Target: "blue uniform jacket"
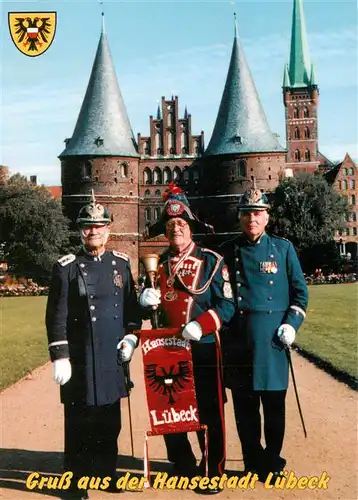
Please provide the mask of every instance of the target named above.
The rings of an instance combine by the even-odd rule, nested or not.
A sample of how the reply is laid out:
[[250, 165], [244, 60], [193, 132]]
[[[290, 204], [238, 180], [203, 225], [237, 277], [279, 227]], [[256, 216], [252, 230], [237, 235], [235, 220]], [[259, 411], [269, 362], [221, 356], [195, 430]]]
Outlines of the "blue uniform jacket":
[[[236, 313], [230, 327], [229, 342], [226, 348], [231, 351], [226, 358], [233, 369], [231, 373], [238, 373], [234, 368], [235, 363], [252, 363], [253, 371], [253, 390], [285, 390], [288, 385], [288, 362], [282, 345], [277, 336], [277, 328], [284, 323], [292, 325], [297, 332], [304, 319], [308, 301], [308, 291], [300, 264], [292, 243], [285, 239], [264, 233], [256, 243], [251, 243], [242, 235], [220, 247], [230, 271], [231, 281], [235, 297]], [[236, 382], [231, 375], [229, 385], [235, 385]], [[238, 354], [235, 362], [234, 353]]]
[[141, 326], [140, 314], [128, 257], [120, 252], [105, 252], [100, 258], [95, 258], [82, 251], [76, 256], [71, 254], [63, 257], [54, 265], [46, 312], [46, 323], [51, 361], [69, 357], [72, 367], [72, 376], [69, 382], [61, 387], [61, 402], [100, 406], [114, 403], [127, 394], [122, 366], [117, 363], [117, 345], [126, 333]]

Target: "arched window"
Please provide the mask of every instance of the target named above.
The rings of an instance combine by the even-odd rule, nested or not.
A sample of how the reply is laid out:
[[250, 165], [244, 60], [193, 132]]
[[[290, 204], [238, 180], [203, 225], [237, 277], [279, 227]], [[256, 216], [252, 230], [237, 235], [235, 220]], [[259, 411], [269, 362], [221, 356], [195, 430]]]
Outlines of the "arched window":
[[349, 183], [350, 187], [350, 189], [355, 189], [355, 180], [351, 179], [350, 179]]
[[199, 182], [200, 177], [199, 173], [199, 169], [197, 168], [196, 167], [193, 171], [193, 180], [195, 184], [198, 184]]
[[187, 167], [185, 167], [182, 173], [183, 177], [183, 180], [184, 184], [188, 184], [189, 182], [190, 177], [189, 170]]
[[92, 166], [91, 162], [86, 162], [83, 166], [83, 178], [86, 179], [90, 179], [92, 174]]
[[148, 222], [151, 221], [151, 209], [149, 208], [145, 208], [144, 214], [145, 220], [146, 221]]
[[349, 175], [354, 175], [354, 170], [355, 169], [351, 168], [349, 170]]
[[293, 111], [294, 118], [299, 118], [299, 110], [296, 106]]
[[162, 145], [161, 137], [160, 133], [157, 132], [155, 135], [155, 139], [156, 149], [161, 149]]
[[168, 113], [167, 118], [167, 125], [168, 127], [172, 127], [173, 123], [173, 117], [172, 113]]
[[310, 161], [310, 151], [311, 150], [307, 149], [305, 151], [305, 161]]
[[179, 167], [175, 167], [173, 173], [173, 181], [175, 182], [179, 182], [181, 177], [181, 171]]
[[309, 111], [307, 107], [305, 106], [303, 109], [303, 116], [304, 118], [308, 118], [309, 116]]
[[149, 155], [149, 149], [148, 142], [144, 142], [143, 147], [143, 151], [144, 155]]
[[338, 182], [338, 189], [341, 190], [342, 188], [342, 183], [340, 179]]
[[154, 209], [154, 220], [157, 221], [160, 217], [160, 209], [161, 208], [157, 207], [155, 208]]
[[171, 181], [171, 171], [169, 167], [165, 167], [163, 173], [163, 178], [164, 184], [169, 184]]
[[155, 192], [155, 197], [161, 197], [161, 192], [158, 188]]
[[145, 197], [150, 197], [151, 193], [149, 189], [146, 189], [145, 192]]
[[297, 148], [294, 153], [294, 161], [298, 162], [299, 160], [300, 162], [300, 152]]
[[310, 131], [309, 127], [305, 127], [304, 132], [304, 137], [308, 139], [309, 137], [310, 139]]
[[181, 135], [181, 147], [182, 149], [186, 149], [186, 151], [188, 147], [187, 134], [184, 132], [182, 132]]
[[143, 174], [144, 172], [144, 184], [152, 184], [152, 173], [150, 169], [149, 168], [145, 168]]
[[120, 165], [120, 177], [124, 178], [128, 177], [128, 164], [125, 162]]
[[153, 176], [153, 184], [162, 184], [162, 173], [159, 167], [157, 167], [154, 169]]
[[346, 190], [348, 189], [348, 184], [347, 180], [343, 180], [343, 189]]
[[350, 198], [350, 204], [355, 205], [356, 201], [356, 199], [355, 195], [351, 195]]
[[246, 169], [246, 160], [240, 160], [239, 162], [237, 175], [239, 176], [237, 177], [246, 177], [247, 172]]
[[344, 167], [343, 172], [344, 175], [348, 175], [348, 170], [349, 169], [345, 168]]
[[300, 139], [300, 134], [299, 129], [297, 126], [294, 131], [294, 138], [296, 139]]

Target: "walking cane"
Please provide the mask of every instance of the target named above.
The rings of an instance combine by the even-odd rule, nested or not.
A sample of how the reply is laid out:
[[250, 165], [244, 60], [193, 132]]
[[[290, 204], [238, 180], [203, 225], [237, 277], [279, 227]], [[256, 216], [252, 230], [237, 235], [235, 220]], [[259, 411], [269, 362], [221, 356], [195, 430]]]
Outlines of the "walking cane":
[[295, 377], [292, 360], [291, 355], [291, 348], [287, 347], [285, 350], [289, 365], [293, 383], [294, 387], [295, 394], [298, 407], [301, 421], [304, 433], [305, 438], [307, 438], [307, 433], [301, 407], [297, 388]]
[[132, 420], [131, 411], [130, 394], [131, 390], [134, 386], [134, 384], [131, 380], [130, 375], [130, 371], [129, 362], [122, 363], [125, 378], [125, 382], [128, 394], [128, 401], [129, 423], [130, 430], [131, 450], [131, 455], [134, 459], [134, 452], [133, 435]]

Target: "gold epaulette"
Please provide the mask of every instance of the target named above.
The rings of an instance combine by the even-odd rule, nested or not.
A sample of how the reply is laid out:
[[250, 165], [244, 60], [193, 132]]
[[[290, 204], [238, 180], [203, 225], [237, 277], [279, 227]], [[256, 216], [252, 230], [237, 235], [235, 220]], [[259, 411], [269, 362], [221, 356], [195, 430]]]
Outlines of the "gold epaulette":
[[59, 258], [57, 262], [62, 266], [65, 266], [72, 262], [76, 259], [76, 256], [73, 254], [68, 254]]
[[129, 256], [124, 253], [114, 250], [112, 250], [113, 255], [126, 261], [129, 262]]

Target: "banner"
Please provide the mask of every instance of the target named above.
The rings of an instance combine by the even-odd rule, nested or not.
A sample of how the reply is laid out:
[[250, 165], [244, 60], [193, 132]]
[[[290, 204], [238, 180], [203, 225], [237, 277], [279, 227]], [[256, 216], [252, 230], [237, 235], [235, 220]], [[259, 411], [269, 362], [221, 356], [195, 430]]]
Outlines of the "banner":
[[200, 430], [200, 426], [194, 381], [193, 367], [190, 341], [178, 337], [179, 329], [159, 329], [155, 330], [140, 330], [140, 335], [143, 360], [147, 400], [152, 435], [159, 435], [180, 432], [187, 432]]

